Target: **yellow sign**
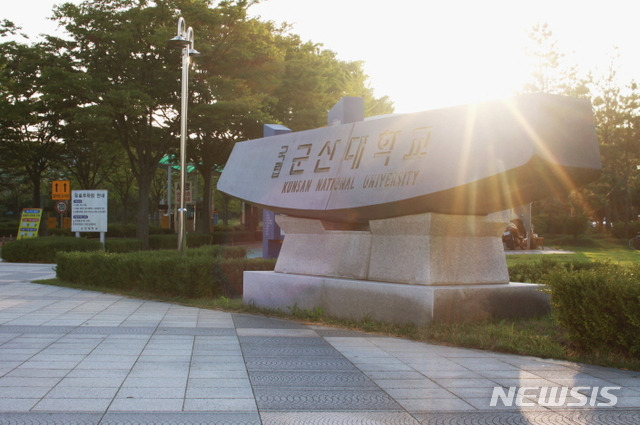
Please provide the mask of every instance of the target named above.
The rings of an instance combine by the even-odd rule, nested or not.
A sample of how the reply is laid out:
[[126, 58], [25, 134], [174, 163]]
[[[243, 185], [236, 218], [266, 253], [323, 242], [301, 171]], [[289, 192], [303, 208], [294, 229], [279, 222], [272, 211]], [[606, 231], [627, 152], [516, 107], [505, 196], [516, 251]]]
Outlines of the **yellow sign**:
[[23, 209], [19, 227], [18, 234], [16, 239], [20, 239], [33, 237], [37, 237], [41, 219], [42, 213], [42, 209], [36, 208], [27, 208]]
[[66, 180], [64, 181], [52, 181], [51, 194], [51, 200], [71, 200], [71, 192], [70, 181]]

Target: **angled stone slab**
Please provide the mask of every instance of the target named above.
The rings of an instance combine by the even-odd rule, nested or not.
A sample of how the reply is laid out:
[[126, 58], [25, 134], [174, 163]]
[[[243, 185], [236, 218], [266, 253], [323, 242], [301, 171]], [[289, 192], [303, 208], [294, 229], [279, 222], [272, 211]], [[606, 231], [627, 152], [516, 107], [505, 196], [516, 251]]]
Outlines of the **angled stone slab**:
[[599, 177], [601, 166], [592, 108], [588, 101], [555, 95], [536, 94], [518, 96], [510, 99], [381, 118], [253, 140], [236, 144], [218, 184], [221, 191], [270, 210], [297, 217], [312, 218], [344, 223], [366, 223], [370, 220], [430, 212], [467, 215], [483, 215], [503, 210], [566, 191]]

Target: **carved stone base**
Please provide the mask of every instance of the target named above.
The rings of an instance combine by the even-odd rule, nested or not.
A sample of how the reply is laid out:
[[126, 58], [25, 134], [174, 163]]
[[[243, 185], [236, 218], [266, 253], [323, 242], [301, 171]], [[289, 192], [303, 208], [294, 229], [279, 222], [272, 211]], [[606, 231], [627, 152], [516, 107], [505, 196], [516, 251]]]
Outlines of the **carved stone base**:
[[477, 321], [493, 318], [532, 317], [548, 313], [550, 309], [548, 295], [540, 291], [541, 285], [517, 283], [482, 285], [429, 286], [391, 283], [267, 272], [244, 272], [244, 302], [261, 307], [286, 309], [295, 305], [300, 308], [307, 309], [321, 308], [324, 313], [330, 316], [345, 319], [370, 319], [399, 324], [411, 323], [420, 325], [432, 322], [458, 322]]
[[387, 219], [370, 221], [368, 230], [330, 230], [331, 223], [324, 223], [319, 220], [277, 216], [276, 220], [286, 236], [275, 268], [275, 272], [426, 285], [488, 284], [509, 282], [501, 236], [506, 224], [501, 218], [496, 220], [489, 216], [459, 216], [428, 213]]
[[279, 216], [275, 219], [286, 236], [274, 272], [244, 272], [244, 301], [260, 307], [285, 309], [294, 305], [307, 309], [321, 308], [325, 313], [339, 318], [354, 319], [370, 318], [389, 322], [422, 324], [434, 321], [472, 321], [495, 318], [541, 315], [549, 311], [548, 296], [540, 292], [537, 284], [510, 283], [501, 238], [508, 216], [458, 216], [429, 213], [372, 221], [356, 230], [318, 220]]

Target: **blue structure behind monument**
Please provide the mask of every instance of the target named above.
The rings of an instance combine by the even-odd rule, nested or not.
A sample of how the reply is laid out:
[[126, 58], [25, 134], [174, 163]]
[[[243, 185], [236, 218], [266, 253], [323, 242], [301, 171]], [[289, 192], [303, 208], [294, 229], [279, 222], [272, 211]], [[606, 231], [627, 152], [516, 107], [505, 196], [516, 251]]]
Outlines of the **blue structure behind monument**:
[[[280, 228], [276, 222], [275, 217], [276, 213], [263, 208], [263, 235], [262, 244], [263, 258], [277, 258], [280, 252], [284, 238]], [[289, 128], [278, 124], [265, 124], [263, 127], [263, 133], [264, 137], [275, 136], [292, 132]]]
[[364, 120], [364, 99], [361, 97], [344, 97], [332, 107], [328, 113], [328, 126], [343, 124], [352, 123]]

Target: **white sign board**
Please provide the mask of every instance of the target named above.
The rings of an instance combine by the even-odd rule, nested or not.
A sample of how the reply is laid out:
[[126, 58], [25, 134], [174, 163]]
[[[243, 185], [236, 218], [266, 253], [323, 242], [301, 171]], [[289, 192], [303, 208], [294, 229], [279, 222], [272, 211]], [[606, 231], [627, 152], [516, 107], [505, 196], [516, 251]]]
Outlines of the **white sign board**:
[[107, 232], [107, 210], [108, 190], [73, 190], [71, 198], [72, 208], [71, 207], [72, 217], [72, 232]]

